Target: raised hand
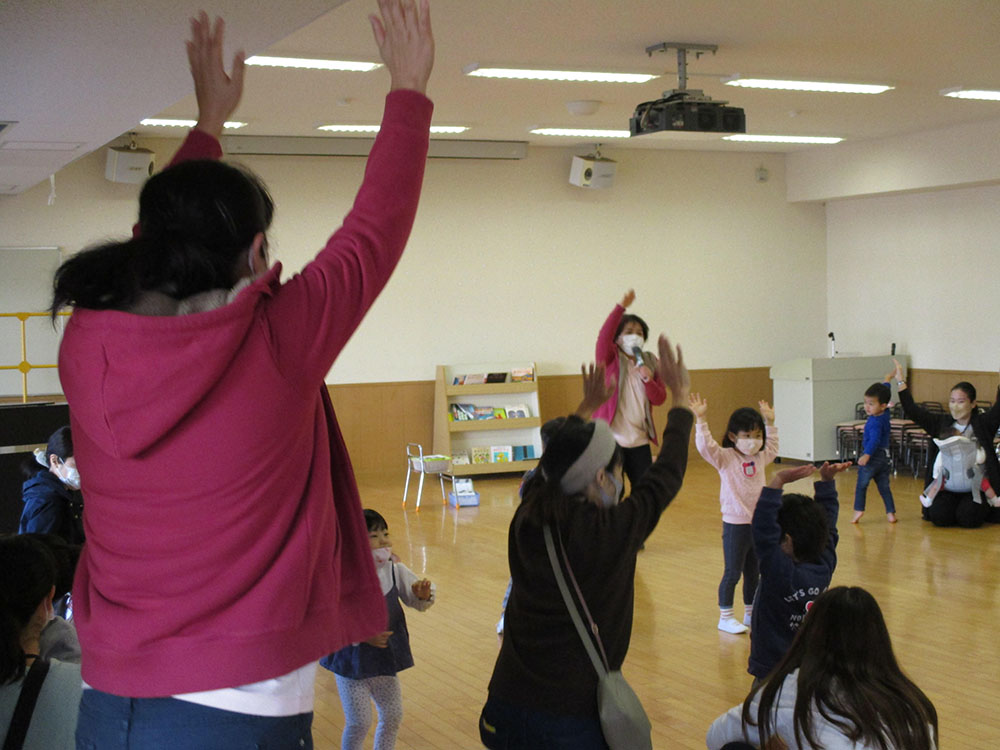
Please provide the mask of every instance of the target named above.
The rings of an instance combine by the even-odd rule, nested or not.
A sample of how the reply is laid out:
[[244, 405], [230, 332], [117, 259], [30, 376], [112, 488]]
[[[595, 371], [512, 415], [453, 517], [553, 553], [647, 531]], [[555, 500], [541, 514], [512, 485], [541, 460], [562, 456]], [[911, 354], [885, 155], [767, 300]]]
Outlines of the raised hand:
[[617, 378], [613, 377], [610, 383], [605, 384], [605, 368], [603, 363], [597, 364], [592, 363], [580, 366], [583, 383], [583, 398], [576, 410], [576, 415], [588, 420], [595, 410], [613, 396]]
[[811, 464], [805, 464], [800, 466], [784, 469], [776, 473], [768, 484], [768, 487], [775, 489], [782, 489], [785, 484], [800, 480], [811, 476], [816, 468]]
[[759, 410], [764, 420], [766, 425], [773, 425], [775, 414], [774, 410], [767, 401], [761, 399], [758, 403]]
[[708, 407], [707, 400], [701, 398], [699, 393], [691, 393], [689, 396], [689, 406], [698, 421], [701, 422], [706, 419]]
[[217, 17], [213, 25], [203, 10], [197, 17], [191, 19], [191, 39], [185, 43], [199, 111], [196, 128], [216, 137], [220, 136], [224, 125], [238, 106], [243, 92], [245, 54], [242, 49], [234, 55], [231, 73], [227, 74], [222, 59], [224, 28], [224, 21]]
[[419, 12], [413, 0], [379, 0], [380, 16], [373, 14], [369, 16], [377, 46], [391, 76], [391, 90], [410, 89], [424, 94], [434, 61], [434, 42], [431, 26], [428, 0], [420, 0]]
[[893, 361], [895, 368], [894, 372], [890, 377], [894, 378], [898, 384], [898, 388], [903, 391], [906, 387], [903, 368], [899, 362], [894, 358]]
[[621, 306], [626, 309], [634, 302], [635, 298], [635, 293], [634, 289], [629, 289], [625, 294], [621, 302]]
[[425, 601], [431, 599], [432, 588], [431, 590], [432, 583], [427, 579], [422, 579], [413, 583], [411, 589], [414, 595], [419, 599]]
[[845, 470], [851, 466], [851, 461], [833, 464], [826, 462], [819, 468], [821, 481], [828, 481], [834, 478], [836, 474]]
[[658, 369], [662, 382], [670, 389], [673, 407], [689, 408], [690, 377], [684, 361], [680, 344], [676, 348], [676, 353], [665, 335], [661, 334], [658, 341], [659, 353]]

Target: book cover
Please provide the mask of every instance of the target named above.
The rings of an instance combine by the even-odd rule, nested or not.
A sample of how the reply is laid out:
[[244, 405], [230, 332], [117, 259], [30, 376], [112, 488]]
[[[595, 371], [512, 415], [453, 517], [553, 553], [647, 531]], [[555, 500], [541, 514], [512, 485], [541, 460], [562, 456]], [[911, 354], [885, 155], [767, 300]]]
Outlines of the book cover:
[[494, 407], [490, 406], [476, 406], [474, 409], [474, 418], [478, 420], [489, 419], [494, 418]]
[[532, 367], [527, 367], [525, 368], [512, 368], [511, 373], [511, 378], [512, 382], [526, 382], [534, 380], [534, 372]]
[[475, 491], [473, 485], [473, 480], [470, 478], [455, 478], [453, 486], [456, 495], [464, 495], [473, 494]]
[[512, 446], [506, 445], [508, 446], [490, 446], [490, 458], [493, 463], [508, 463], [512, 461]]
[[508, 419], [526, 418], [531, 416], [529, 408], [525, 403], [506, 407], [506, 415]]
[[451, 413], [455, 421], [464, 421], [474, 419], [476, 418], [476, 408], [474, 404], [455, 403], [451, 405]]
[[500, 419], [504, 419], [507, 417], [505, 408], [501, 407], [493, 407], [493, 418]]
[[452, 460], [452, 465], [466, 465], [470, 464], [470, 457], [468, 451], [458, 451], [453, 453]]
[[465, 375], [460, 375], [453, 378], [453, 385], [463, 385], [465, 381]]
[[496, 372], [487, 374], [486, 379], [486, 383], [505, 383], [507, 379], [507, 372]]
[[486, 382], [487, 375], [484, 373], [480, 373], [476, 374], [470, 374], [466, 375], [464, 381], [463, 385], [467, 385], [482, 384]]
[[481, 464], [490, 463], [491, 453], [489, 447], [483, 446], [474, 446], [471, 450], [472, 464]]

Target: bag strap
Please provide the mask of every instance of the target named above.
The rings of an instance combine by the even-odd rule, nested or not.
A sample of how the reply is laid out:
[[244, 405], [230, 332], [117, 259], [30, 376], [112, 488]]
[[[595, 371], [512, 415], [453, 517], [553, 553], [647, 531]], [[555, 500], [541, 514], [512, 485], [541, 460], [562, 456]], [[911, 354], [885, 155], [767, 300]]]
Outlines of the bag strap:
[[[557, 558], [550, 527], [547, 523], [543, 528], [546, 547], [556, 581], [572, 620], [599, 677], [603, 677], [609, 670], [606, 663], [601, 660], [588, 634], [571, 596]], [[587, 612], [596, 639], [600, 642], [596, 626]], [[567, 568], [569, 568], [567, 559]]]
[[11, 720], [3, 746], [3, 750], [19, 750], [23, 747], [37, 700], [44, 681], [49, 669], [49, 663], [36, 657], [22, 683], [21, 690]]

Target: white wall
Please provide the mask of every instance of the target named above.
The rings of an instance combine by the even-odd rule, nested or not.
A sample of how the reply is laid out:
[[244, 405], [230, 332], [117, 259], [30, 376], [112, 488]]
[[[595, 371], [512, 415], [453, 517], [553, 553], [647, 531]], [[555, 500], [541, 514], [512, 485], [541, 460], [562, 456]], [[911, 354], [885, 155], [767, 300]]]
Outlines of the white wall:
[[980, 187], [834, 201], [827, 205], [828, 287], [829, 326], [836, 334], [840, 349], [871, 355], [888, 353], [890, 342], [896, 341], [900, 352], [911, 354], [911, 365], [917, 368], [992, 371], [1000, 367], [1000, 298], [993, 287], [1000, 248], [1000, 186]]
[[[782, 155], [609, 150], [604, 154], [619, 161], [614, 189], [592, 192], [567, 184], [571, 150], [534, 148], [524, 161], [430, 160], [423, 197], [410, 245], [397, 272], [332, 371], [329, 382], [366, 382], [431, 379], [438, 363], [534, 358], [543, 374], [571, 373], [593, 355], [594, 339], [603, 319], [629, 286], [638, 292], [633, 310], [648, 321], [653, 332], [666, 331], [683, 344], [692, 368], [763, 366], [794, 357], [824, 355], [826, 338], [825, 210], [818, 204], [787, 203]], [[71, 252], [105, 236], [126, 234], [134, 218], [137, 187], [105, 182], [102, 150], [58, 173], [56, 206], [46, 207], [47, 185], [0, 200], [0, 245], [56, 244]], [[365, 167], [361, 158], [246, 157], [244, 161], [261, 174], [274, 194], [278, 210], [271, 240], [287, 274], [305, 264], [348, 210]], [[177, 142], [143, 143], [159, 151], [162, 164]], [[769, 183], [756, 183], [753, 173], [762, 163], [772, 174]]]

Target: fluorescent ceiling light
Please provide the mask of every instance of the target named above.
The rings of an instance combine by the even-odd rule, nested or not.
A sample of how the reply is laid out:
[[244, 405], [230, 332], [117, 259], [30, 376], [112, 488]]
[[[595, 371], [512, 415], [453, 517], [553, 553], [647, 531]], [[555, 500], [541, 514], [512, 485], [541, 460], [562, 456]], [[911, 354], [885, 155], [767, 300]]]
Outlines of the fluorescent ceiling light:
[[721, 79], [726, 85], [749, 88], [755, 88], [836, 93], [878, 94], [895, 88], [887, 85], [822, 82], [745, 78], [735, 76]]
[[503, 68], [495, 67], [482, 67], [474, 63], [463, 68], [463, 72], [467, 75], [477, 77], [528, 80], [541, 80], [587, 82], [630, 83], [645, 83], [659, 76], [651, 74], [642, 74], [551, 70]]
[[[147, 126], [180, 127], [194, 128], [198, 121], [191, 119], [166, 118], [147, 118], [140, 121], [140, 125]], [[223, 124], [225, 129], [239, 129], [247, 126], [247, 122], [231, 121], [227, 121]]]
[[996, 90], [976, 90], [970, 89], [966, 90], [958, 87], [956, 88], [943, 89], [939, 93], [945, 96], [962, 99], [971, 99], [995, 101], [1000, 101], [1000, 91]]
[[251, 56], [245, 61], [247, 65], [320, 70], [357, 72], [369, 72], [382, 67], [380, 63], [347, 61], [286, 57], [262, 56]]
[[[317, 129], [322, 131], [344, 133], [362, 133], [371, 134], [378, 133], [380, 129], [380, 125], [328, 125], [318, 126]], [[430, 133], [435, 134], [457, 134], [462, 133], [468, 130], [469, 126], [430, 126]]]
[[841, 142], [844, 138], [834, 137], [794, 136], [764, 135], [733, 134], [733, 135], [724, 136], [722, 140], [747, 142], [778, 143], [817, 144], [833, 144]]
[[589, 138], [630, 138], [630, 130], [579, 129], [569, 128], [537, 128], [529, 131], [530, 133], [538, 135], [549, 136], [585, 137]]

